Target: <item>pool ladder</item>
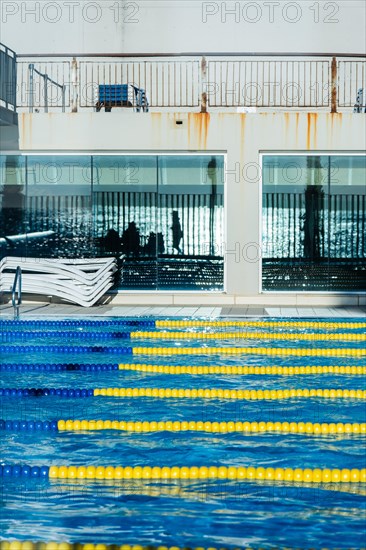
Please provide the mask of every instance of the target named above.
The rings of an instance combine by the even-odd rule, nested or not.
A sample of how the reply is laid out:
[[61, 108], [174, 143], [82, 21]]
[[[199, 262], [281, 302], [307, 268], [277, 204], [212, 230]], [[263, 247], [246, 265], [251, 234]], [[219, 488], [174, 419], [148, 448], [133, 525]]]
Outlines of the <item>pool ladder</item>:
[[12, 303], [14, 310], [14, 318], [19, 318], [19, 307], [22, 302], [22, 271], [20, 266], [17, 266], [16, 270], [13, 284], [12, 289]]

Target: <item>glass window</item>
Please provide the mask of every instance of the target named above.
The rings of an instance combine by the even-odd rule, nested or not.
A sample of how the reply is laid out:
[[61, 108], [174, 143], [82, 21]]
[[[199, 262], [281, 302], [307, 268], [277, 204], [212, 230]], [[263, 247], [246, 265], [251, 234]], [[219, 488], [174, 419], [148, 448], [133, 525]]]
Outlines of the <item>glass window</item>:
[[364, 290], [366, 286], [365, 267], [365, 219], [366, 173], [364, 156], [282, 155], [265, 155], [263, 159], [263, 190], [262, 223], [263, 272], [262, 289], [270, 290]]
[[99, 254], [103, 256], [112, 255], [124, 258], [119, 279], [117, 283], [119, 288], [128, 289], [153, 290], [158, 288], [157, 263], [157, 252], [156, 247], [152, 245], [152, 238], [157, 232], [157, 170], [158, 162], [156, 156], [128, 155], [93, 156], [93, 195], [95, 236]]
[[25, 157], [18, 155], [1, 155], [0, 159], [0, 254], [1, 258], [7, 256], [25, 255], [27, 242], [26, 238], [27, 226], [26, 185], [25, 162]]
[[1, 156], [0, 207], [1, 212], [0, 231], [0, 251], [2, 256], [11, 254], [32, 257], [91, 257], [114, 256], [119, 259], [120, 275], [116, 281], [116, 289], [160, 289], [223, 290], [223, 258], [220, 254], [223, 240], [223, 181], [224, 159], [219, 155], [37, 155]]
[[120, 156], [93, 156], [93, 196], [96, 237], [100, 254], [123, 254], [124, 258], [119, 287], [123, 289], [223, 289], [223, 259], [219, 254], [219, 245], [223, 239], [223, 157], [203, 155], [124, 155]]
[[[93, 230], [91, 204], [91, 187], [92, 179], [91, 156], [39, 155], [28, 155], [27, 160], [27, 205], [29, 237], [28, 242], [28, 256], [43, 257], [93, 257], [95, 253], [93, 239]], [[42, 233], [44, 237], [31, 238], [32, 233]]]
[[181, 155], [159, 156], [158, 209], [158, 268], [159, 288], [168, 288], [206, 290], [223, 290], [223, 260], [221, 246], [224, 239], [223, 226], [224, 202], [223, 197], [224, 157], [215, 155]]

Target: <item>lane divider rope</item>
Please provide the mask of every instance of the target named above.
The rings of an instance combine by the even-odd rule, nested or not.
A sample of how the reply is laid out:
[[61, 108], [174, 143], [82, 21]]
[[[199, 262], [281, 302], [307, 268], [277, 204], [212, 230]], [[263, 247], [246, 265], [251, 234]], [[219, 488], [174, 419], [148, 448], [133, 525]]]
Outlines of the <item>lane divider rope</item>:
[[69, 478], [75, 475], [79, 479], [92, 479], [202, 479], [249, 479], [279, 481], [311, 482], [318, 483], [351, 482], [366, 483], [366, 469], [310, 469], [274, 468], [235, 466], [231, 467], [221, 466], [203, 466], [199, 467], [175, 466], [171, 467], [129, 466], [125, 467], [101, 466], [50, 466], [49, 473], [49, 478], [61, 478], [65, 475]]
[[219, 320], [215, 321], [203, 320], [178, 320], [128, 319], [98, 320], [71, 319], [67, 320], [18, 320], [4, 319], [0, 321], [0, 327], [44, 327], [48, 328], [57, 327], [96, 327], [117, 326], [162, 328], [191, 327], [230, 327], [235, 326], [272, 328], [281, 327], [326, 329], [342, 328], [355, 329], [366, 328], [366, 322], [350, 322], [344, 321], [340, 322], [328, 321], [295, 321], [291, 320], [281, 321], [270, 321], [236, 320]]
[[8, 353], [12, 354], [27, 353], [65, 353], [69, 354], [74, 353], [102, 353], [125, 354], [132, 354], [132, 348], [130, 347], [84, 346], [76, 345], [27, 345], [23, 346], [13, 345], [8, 346], [0, 345], [0, 353]]
[[111, 327], [116, 326], [139, 327], [155, 327], [155, 320], [144, 320], [134, 319], [130, 320], [124, 319], [102, 320], [84, 320], [82, 319], [66, 320], [8, 320], [2, 319], [4, 320], [0, 320], [0, 327], [42, 327], [46, 328], [69, 327]]
[[283, 327], [306, 328], [326, 329], [341, 328], [357, 329], [362, 328], [366, 328], [366, 322], [345, 322], [321, 321], [276, 321], [226, 320], [209, 321], [201, 320], [156, 320], [155, 323], [156, 328], [195, 327], [229, 327], [233, 326], [256, 327], [266, 327], [270, 328]]
[[41, 431], [58, 432], [59, 430], [58, 423], [61, 421], [57, 420], [47, 421], [25, 420], [0, 420], [0, 430], [11, 431], [20, 431], [25, 432], [32, 431]]
[[130, 339], [130, 332], [115, 331], [111, 332], [99, 331], [101, 332], [77, 332], [71, 331], [59, 330], [50, 332], [38, 331], [4, 331], [0, 333], [0, 340], [2, 343], [15, 341], [18, 340], [27, 341], [31, 338], [62, 338], [66, 340], [73, 339], [78, 339], [95, 341], [99, 341], [111, 339]]
[[118, 370], [119, 368], [118, 364], [79, 364], [75, 363], [53, 364], [43, 364], [39, 363], [29, 364], [10, 364], [6, 363], [4, 364], [0, 364], [0, 372], [29, 371], [35, 372], [42, 371], [52, 372], [69, 371], [73, 372], [78, 371], [88, 372], [91, 371], [105, 371]]
[[11, 431], [45, 431], [49, 432], [68, 431], [92, 431], [113, 430], [133, 432], [190, 431], [222, 433], [230, 433], [235, 432], [248, 433], [281, 432], [285, 433], [322, 435], [335, 434], [361, 435], [366, 434], [366, 423], [321, 423], [284, 421], [280, 422], [266, 421], [223, 421], [219, 422], [213, 421], [132, 421], [110, 420], [60, 419], [51, 421], [19, 420], [0, 420], [0, 430]]
[[38, 331], [2, 331], [0, 334], [0, 340], [2, 343], [11, 342], [19, 340], [24, 341], [28, 341], [30, 337], [52, 338], [61, 337], [65, 339], [78, 339], [96, 341], [102, 341], [112, 339], [148, 339], [171, 340], [225, 340], [229, 339], [242, 340], [254, 339], [261, 340], [301, 340], [320, 341], [324, 340], [339, 341], [366, 341], [366, 334], [344, 333], [294, 333], [242, 332], [223, 332], [207, 333], [199, 332], [195, 333], [191, 332], [134, 331], [130, 332], [117, 331], [109, 332], [104, 331], [98, 332], [80, 332], [59, 330], [50, 332]]
[[167, 365], [135, 364], [119, 364], [118, 369], [124, 371], [138, 371], [150, 373], [175, 375], [182, 374], [202, 375], [211, 374], [240, 375], [282, 375], [286, 376], [303, 375], [325, 374], [366, 375], [366, 366], [339, 366], [335, 365], [327, 366], [263, 366], [241, 365], [226, 366], [210, 365]]
[[96, 394], [94, 389], [64, 388], [0, 388], [0, 396], [9, 397], [34, 397], [49, 396], [73, 398], [79, 398], [92, 397]]
[[284, 348], [230, 347], [189, 347], [185, 348], [179, 347], [120, 347], [98, 346], [88, 346], [48, 345], [42, 346], [38, 345], [12, 346], [0, 345], [0, 353], [18, 354], [23, 353], [101, 353], [122, 354], [145, 355], [214, 355], [218, 354], [233, 355], [251, 354], [252, 355], [282, 355], [287, 356], [291, 355], [302, 356], [330, 356], [335, 357], [354, 356], [358, 357], [366, 355], [366, 349], [362, 348], [323, 348], [319, 349], [311, 348]]
[[301, 397], [306, 398], [316, 397], [325, 398], [343, 398], [366, 399], [366, 390], [358, 389], [283, 389], [275, 390], [261, 389], [257, 390], [237, 389], [209, 388], [190, 389], [184, 388], [98, 388], [94, 390], [94, 396], [125, 397], [143, 397], [176, 398], [230, 399], [245, 400], [267, 400], [288, 399]]
[[70, 363], [56, 364], [41, 363], [23, 364], [14, 364], [4, 363], [0, 365], [0, 372], [29, 371], [35, 372], [40, 371], [54, 372], [67, 371], [75, 372], [78, 371], [85, 372], [108, 371], [120, 370], [123, 371], [139, 371], [148, 373], [178, 375], [182, 374], [199, 375], [226, 374], [224, 375], [281, 375], [285, 376], [306, 375], [337, 374], [335, 375], [366, 375], [366, 366], [340, 366], [336, 365], [322, 366], [316, 366], [312, 365], [304, 366], [265, 366], [243, 365], [161, 365], [128, 363], [114, 364], [97, 363], [89, 364]]
[[366, 423], [321, 423], [284, 421], [280, 422], [266, 421], [223, 421], [219, 422], [213, 421], [130, 421], [112, 420], [60, 419], [51, 421], [19, 420], [0, 420], [0, 430], [9, 431], [40, 431], [51, 432], [72, 431], [77, 432], [111, 430], [134, 432], [151, 432], [170, 431], [174, 432], [183, 431], [192, 431], [222, 433], [230, 433], [234, 432], [249, 433], [279, 432], [296, 434], [323, 435], [334, 434], [361, 435], [366, 434]]
[[54, 465], [46, 466], [10, 465], [6, 464], [0, 467], [0, 475], [4, 478], [24, 477], [56, 479], [101, 480], [153, 479], [157, 480], [186, 479], [254, 480], [281, 481], [300, 483], [366, 483], [366, 469], [352, 468], [333, 469], [329, 468], [281, 468], [245, 466], [156, 466], [107, 466], [85, 465], [78, 466]]
[[[20, 541], [0, 541], [0, 550], [227, 550], [229, 549], [221, 546], [216, 548], [211, 546], [209, 548], [201, 547], [192, 547], [188, 546], [180, 547], [176, 546], [150, 545], [146, 546], [138, 544], [124, 544], [118, 543], [114, 544], [90, 543], [82, 543], [60, 542], [50, 541], [46, 542]], [[251, 545], [251, 547], [235, 546], [236, 550], [255, 550]], [[173, 490], [171, 494], [175, 494]]]
[[366, 390], [358, 389], [285, 389], [271, 390], [265, 389], [253, 390], [243, 389], [203, 388], [158, 388], [140, 387], [128, 388], [122, 387], [120, 388], [91, 388], [87, 389], [61, 388], [0, 388], [0, 396], [9, 397], [37, 397], [46, 396], [72, 398], [97, 397], [101, 396], [116, 397], [134, 397], [176, 398], [230, 399], [235, 400], [276, 400], [296, 398], [326, 398], [333, 399], [337, 398], [350, 399], [366, 399]]
[[256, 422], [243, 421], [239, 422], [229, 421], [216, 422], [212, 421], [132, 421], [106, 420], [65, 420], [61, 419], [57, 421], [57, 429], [60, 431], [75, 431], [114, 430], [134, 432], [187, 431], [193, 431], [223, 433], [239, 432], [242, 433], [275, 432], [309, 434], [321, 435], [322, 434], [366, 434], [366, 423], [328, 423], [294, 422], [289, 421], [277, 422], [256, 421]]
[[[198, 547], [192, 547], [188, 546], [180, 547], [176, 546], [150, 545], [146, 546], [138, 544], [124, 544], [118, 543], [114, 544], [90, 543], [81, 543], [59, 542], [52, 541], [46, 542], [18, 541], [12, 540], [14, 541], [0, 541], [0, 550], [230, 550], [222, 546], [216, 548], [211, 546], [206, 548], [202, 546]], [[254, 546], [248, 547], [240, 546], [235, 546], [235, 550], [255, 550]], [[154, 489], [153, 493], [161, 494], [161, 492]], [[173, 487], [171, 491], [171, 494], [175, 494], [175, 488]], [[167, 490], [164, 494], [170, 494]]]
[[189, 339], [198, 340], [219, 340], [228, 339], [245, 340], [249, 339], [268, 340], [309, 340], [313, 341], [322, 340], [333, 340], [362, 341], [366, 341], [366, 334], [344, 333], [286, 333], [254, 332], [243, 331], [237, 332], [217, 332], [213, 333], [193, 332], [172, 332], [150, 331], [134, 331], [129, 333], [115, 333], [118, 334], [125, 334], [125, 338], [129, 337], [132, 339], [147, 339], [176, 340]]
[[294, 348], [236, 347], [145, 347], [133, 347], [132, 350], [133, 355], [214, 355], [218, 354], [233, 355], [251, 354], [252, 355], [283, 355], [287, 356], [291, 355], [302, 356], [330, 356], [334, 357], [355, 356], [361, 356], [366, 355], [366, 349], [360, 348]]

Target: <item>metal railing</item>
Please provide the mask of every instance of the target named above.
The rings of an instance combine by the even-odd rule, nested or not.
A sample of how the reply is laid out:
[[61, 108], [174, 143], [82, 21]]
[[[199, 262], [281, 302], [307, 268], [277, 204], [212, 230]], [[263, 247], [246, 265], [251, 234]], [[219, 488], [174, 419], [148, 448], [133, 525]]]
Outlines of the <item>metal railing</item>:
[[95, 108], [99, 85], [132, 84], [145, 90], [151, 108], [158, 110], [173, 108], [191, 109], [204, 112], [210, 109], [245, 109], [249, 108], [270, 109], [327, 109], [336, 112], [340, 108], [353, 108], [359, 88], [366, 88], [366, 54], [337, 54], [307, 53], [301, 54], [279, 53], [183, 53], [179, 54], [81, 54], [72, 58], [63, 54], [37, 55], [18, 55], [18, 75], [19, 79], [18, 96], [19, 105], [24, 108], [30, 107], [30, 96], [39, 108], [46, 105], [44, 86], [39, 82], [34, 93], [29, 87], [25, 77], [29, 63], [64, 87], [64, 93], [55, 95], [51, 100], [48, 96], [48, 105], [56, 109], [63, 108], [63, 95], [67, 106], [71, 105], [71, 110]]
[[0, 43], [0, 105], [6, 108], [14, 111], [16, 110], [17, 84], [17, 79], [16, 56], [15, 52], [6, 46]]
[[65, 102], [66, 84], [60, 84], [49, 77], [47, 73], [42, 73], [35, 68], [34, 63], [30, 63], [28, 67], [29, 73], [29, 112], [33, 114], [34, 106], [34, 76], [35, 74], [43, 79], [43, 89], [44, 111], [48, 113], [49, 105], [49, 94], [48, 90], [50, 84], [61, 90], [61, 102], [62, 112], [65, 112]]
[[14, 309], [14, 315], [16, 318], [19, 314], [19, 306], [21, 305], [22, 301], [22, 271], [20, 266], [17, 266], [13, 284], [12, 289], [12, 305]]

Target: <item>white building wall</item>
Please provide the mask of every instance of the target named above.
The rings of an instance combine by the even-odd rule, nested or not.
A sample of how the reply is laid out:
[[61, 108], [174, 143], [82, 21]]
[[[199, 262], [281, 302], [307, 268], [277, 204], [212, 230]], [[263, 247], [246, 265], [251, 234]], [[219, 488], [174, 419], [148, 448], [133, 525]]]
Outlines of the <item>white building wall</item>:
[[164, 1], [140, 0], [2, 0], [1, 5], [1, 41], [20, 54], [39, 53], [62, 53], [71, 54], [84, 53], [173, 52], [269, 52], [288, 52], [361, 53], [365, 51], [366, 35], [366, 9], [364, 0], [313, 1], [309, 0], [288, 1], [282, 0], [228, 1], [230, 2], [189, 0]]
[[[169, 293], [165, 296], [168, 303], [269, 303], [291, 303], [306, 304], [310, 296], [301, 293], [277, 294], [269, 297], [260, 293], [261, 275], [260, 246], [261, 240], [261, 154], [267, 152], [287, 152], [362, 153], [366, 148], [366, 139], [363, 116], [351, 114], [270, 113], [252, 114], [219, 113], [215, 114], [160, 113], [138, 114], [115, 110], [112, 115], [108, 113], [42, 114], [20, 114], [20, 149], [26, 152], [137, 152], [214, 152], [227, 154], [226, 191], [225, 201], [226, 217], [225, 258], [226, 292], [219, 297], [210, 293], [179, 294]], [[366, 298], [318, 295], [313, 301], [321, 303], [358, 303]], [[149, 303], [161, 300], [153, 293], [147, 299]], [[136, 296], [132, 293], [129, 299], [136, 301]], [[181, 120], [184, 124], [177, 125], [176, 120]]]

